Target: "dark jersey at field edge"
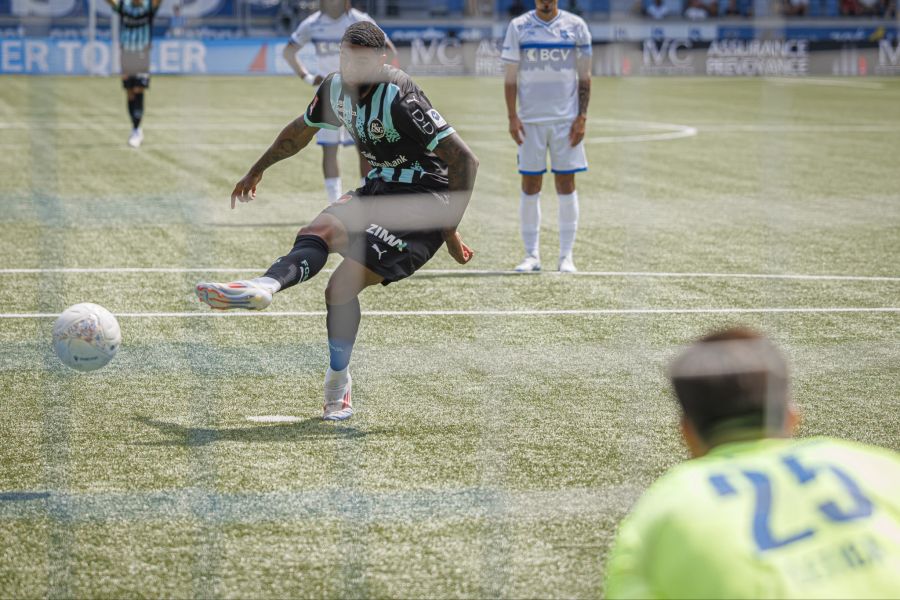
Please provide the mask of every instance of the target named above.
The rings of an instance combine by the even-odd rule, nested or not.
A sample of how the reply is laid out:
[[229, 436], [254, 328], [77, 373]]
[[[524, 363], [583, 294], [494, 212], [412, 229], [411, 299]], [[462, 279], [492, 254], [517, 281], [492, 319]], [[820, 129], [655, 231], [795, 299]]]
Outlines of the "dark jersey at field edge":
[[330, 74], [319, 87], [304, 116], [305, 122], [312, 127], [334, 129], [344, 126], [354, 139], [361, 153], [373, 166], [367, 178], [402, 184], [411, 184], [437, 190], [446, 190], [448, 186], [448, 166], [432, 152], [440, 140], [452, 134], [454, 130], [433, 107], [426, 96], [407, 74], [400, 70], [385, 65], [380, 81], [370, 88], [362, 98], [354, 98], [349, 88], [345, 88], [338, 73]]
[[120, 0], [115, 10], [120, 16], [121, 20], [120, 35], [120, 45], [125, 52], [142, 52], [150, 48], [152, 41], [152, 26], [158, 7], [154, 7], [151, 0], [144, 0], [141, 6], [134, 5], [131, 0]]

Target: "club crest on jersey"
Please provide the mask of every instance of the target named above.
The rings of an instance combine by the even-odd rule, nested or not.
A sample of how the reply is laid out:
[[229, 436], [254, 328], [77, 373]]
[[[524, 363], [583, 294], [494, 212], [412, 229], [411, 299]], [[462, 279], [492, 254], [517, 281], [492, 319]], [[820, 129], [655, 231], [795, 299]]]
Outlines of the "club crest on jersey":
[[368, 126], [368, 132], [370, 139], [374, 141], [381, 140], [385, 135], [385, 130], [383, 125], [381, 121], [376, 118], [371, 121]]

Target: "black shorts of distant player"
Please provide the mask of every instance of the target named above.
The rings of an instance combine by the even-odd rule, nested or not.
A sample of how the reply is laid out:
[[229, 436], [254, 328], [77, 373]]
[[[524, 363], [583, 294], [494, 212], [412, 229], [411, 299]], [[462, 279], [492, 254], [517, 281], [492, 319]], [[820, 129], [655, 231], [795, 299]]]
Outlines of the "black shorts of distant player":
[[150, 86], [150, 49], [148, 48], [142, 51], [131, 51], [121, 50], [121, 56], [120, 63], [123, 87], [127, 90], [138, 88], [148, 89]]

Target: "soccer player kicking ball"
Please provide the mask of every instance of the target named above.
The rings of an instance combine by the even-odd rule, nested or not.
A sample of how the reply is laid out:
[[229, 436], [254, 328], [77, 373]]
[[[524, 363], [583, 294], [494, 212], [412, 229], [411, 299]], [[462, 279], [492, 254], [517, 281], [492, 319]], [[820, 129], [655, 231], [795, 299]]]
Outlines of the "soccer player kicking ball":
[[520, 204], [521, 233], [525, 248], [526, 257], [514, 270], [522, 272], [539, 271], [541, 267], [539, 240], [541, 218], [540, 197], [548, 150], [559, 203], [559, 271], [565, 273], [576, 272], [573, 256], [579, 213], [578, 197], [575, 185], [575, 174], [587, 170], [587, 161], [583, 143], [591, 85], [591, 33], [583, 19], [558, 7], [558, 0], [535, 0], [535, 9], [513, 19], [508, 28], [501, 55], [502, 60], [506, 61], [505, 96], [511, 136], [518, 146], [518, 168], [522, 178]]
[[344, 125], [374, 167], [364, 186], [345, 195], [301, 229], [290, 252], [277, 260], [261, 278], [227, 283], [199, 283], [195, 289], [200, 300], [217, 309], [264, 309], [271, 303], [273, 294], [314, 277], [323, 267], [330, 252], [340, 253], [344, 258], [330, 278], [326, 291], [327, 319], [330, 365], [325, 374], [325, 420], [344, 420], [353, 414], [351, 395], [352, 381], [348, 368], [361, 317], [358, 294], [369, 285], [394, 283], [415, 273], [445, 242], [452, 257], [462, 265], [474, 256], [456, 230], [468, 204], [478, 167], [477, 158], [432, 105], [422, 91], [404, 72], [385, 65], [385, 34], [371, 22], [359, 22], [348, 27], [341, 40], [340, 71], [326, 77], [303, 116], [290, 123], [235, 187], [230, 203], [252, 201], [264, 171], [270, 166], [297, 153], [311, 141], [319, 129], [336, 129]]
[[673, 363], [669, 375], [682, 410], [681, 429], [693, 459], [671, 470], [648, 489], [621, 526], [608, 563], [606, 593], [611, 598], [900, 598], [900, 456], [888, 450], [829, 438], [789, 439], [799, 419], [790, 399], [786, 361], [772, 343], [753, 331], [738, 328], [710, 335], [685, 350]]

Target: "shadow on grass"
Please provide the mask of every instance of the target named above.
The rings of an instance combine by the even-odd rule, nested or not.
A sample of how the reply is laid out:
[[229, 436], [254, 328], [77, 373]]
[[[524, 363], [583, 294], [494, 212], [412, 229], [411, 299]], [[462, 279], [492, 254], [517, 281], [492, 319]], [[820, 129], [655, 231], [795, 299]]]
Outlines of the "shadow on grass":
[[0, 492], [0, 502], [19, 501], [28, 501], [45, 499], [50, 497], [50, 492]]
[[197, 447], [218, 442], [266, 443], [281, 442], [290, 442], [319, 439], [357, 439], [372, 435], [380, 435], [383, 431], [362, 431], [350, 426], [325, 422], [320, 418], [312, 418], [297, 422], [234, 428], [212, 428], [188, 427], [144, 417], [138, 417], [134, 420], [155, 429], [171, 438], [160, 442], [138, 442], [137, 445], [154, 446], [174, 446]]

